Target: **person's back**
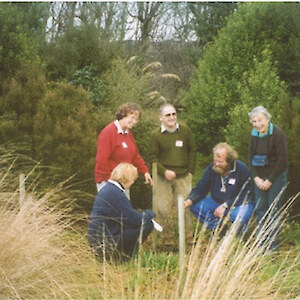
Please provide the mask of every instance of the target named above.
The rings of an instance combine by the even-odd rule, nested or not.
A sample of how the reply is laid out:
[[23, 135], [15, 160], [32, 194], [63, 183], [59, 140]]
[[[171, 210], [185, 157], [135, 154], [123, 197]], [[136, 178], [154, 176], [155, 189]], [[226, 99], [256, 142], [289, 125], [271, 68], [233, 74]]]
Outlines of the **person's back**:
[[88, 240], [93, 250], [98, 257], [109, 256], [113, 257], [118, 253], [130, 257], [133, 255], [141, 232], [143, 242], [153, 229], [152, 219], [155, 215], [152, 210], [146, 210], [141, 214], [133, 208], [130, 201], [125, 194], [125, 189], [129, 189], [137, 177], [137, 168], [131, 164], [125, 163], [121, 163], [112, 171], [111, 178], [97, 194], [90, 217], [88, 233]]

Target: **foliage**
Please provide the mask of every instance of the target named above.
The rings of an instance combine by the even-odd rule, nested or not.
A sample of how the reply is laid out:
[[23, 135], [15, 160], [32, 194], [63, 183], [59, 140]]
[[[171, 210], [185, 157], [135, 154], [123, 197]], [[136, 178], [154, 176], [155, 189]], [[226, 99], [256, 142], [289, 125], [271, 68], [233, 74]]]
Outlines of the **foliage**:
[[73, 74], [72, 79], [69, 83], [78, 86], [82, 85], [88, 92], [89, 90], [90, 99], [91, 103], [97, 106], [102, 103], [102, 83], [101, 81], [96, 75], [97, 68], [95, 66], [91, 65], [90, 66], [86, 66], [82, 69], [78, 70]]
[[45, 36], [45, 22], [47, 14], [48, 3], [0, 3], [0, 75], [1, 81], [8, 77], [13, 76], [23, 63], [32, 63], [41, 66], [41, 61], [39, 55], [40, 46]]
[[[58, 182], [72, 176], [76, 173], [80, 173], [76, 177], [77, 180], [83, 180], [90, 183], [93, 182], [93, 176], [94, 156], [96, 152], [96, 116], [89, 101], [88, 94], [83, 88], [77, 88], [64, 84], [57, 84], [53, 89], [49, 90], [39, 104], [38, 111], [34, 119], [34, 129], [36, 140], [36, 147], [37, 159], [41, 159], [44, 165], [52, 167], [47, 175], [47, 181], [55, 180]], [[83, 189], [86, 190], [87, 183]]]
[[272, 122], [284, 129], [286, 128], [282, 119], [284, 108], [287, 102], [287, 98], [286, 89], [284, 83], [280, 81], [276, 71], [271, 62], [271, 57], [270, 52], [267, 50], [262, 53], [262, 61], [258, 61], [255, 57], [253, 69], [249, 71], [244, 72], [243, 76], [238, 86], [238, 93], [240, 94], [241, 104], [235, 105], [229, 113], [229, 122], [225, 130], [225, 137], [227, 142], [235, 146], [239, 151], [239, 156], [243, 161], [247, 162], [248, 146], [250, 133], [252, 126], [250, 126], [248, 114], [255, 106], [262, 105], [266, 107], [272, 116]]
[[69, 28], [60, 36], [57, 39], [50, 42], [44, 47], [44, 56], [46, 67], [47, 78], [52, 81], [67, 80], [72, 80], [72, 77], [76, 72], [92, 65], [96, 72], [93, 70], [94, 74], [98, 75], [104, 72], [108, 69], [110, 62], [115, 55], [115, 51], [120, 47], [118, 43], [110, 43], [107, 41], [102, 39], [100, 34], [95, 25], [85, 25], [78, 27], [73, 27]]
[[0, 137], [2, 142], [9, 140], [17, 140], [21, 142], [28, 138], [29, 136], [31, 140], [34, 132], [33, 125], [33, 119], [37, 111], [38, 104], [42, 97], [43, 97], [46, 90], [46, 82], [40, 70], [33, 65], [29, 65], [25, 64], [16, 73], [14, 77], [5, 81], [2, 86], [3, 93], [0, 99], [0, 107], [1, 121]]
[[198, 3], [190, 2], [187, 4], [193, 16], [190, 25], [196, 33], [196, 34], [202, 45], [206, 44], [213, 41], [219, 30], [223, 27], [226, 22], [226, 18], [233, 12], [237, 9], [237, 2], [226, 2], [222, 3], [218, 2], [212, 2], [204, 3], [206, 2]]
[[[299, 14], [294, 13], [293, 9], [299, 12], [299, 5], [295, 3], [288, 5], [281, 3], [245, 3], [238, 6], [237, 10], [228, 21], [226, 26], [221, 30], [214, 42], [207, 47], [204, 57], [199, 63], [199, 67], [191, 84], [191, 88], [186, 99], [186, 104], [191, 112], [188, 117], [190, 125], [196, 134], [199, 150], [207, 154], [215, 143], [225, 139], [225, 130], [230, 120], [230, 113], [237, 105], [241, 105], [252, 99], [243, 99], [247, 94], [241, 95], [241, 88], [245, 79], [245, 72], [252, 73], [257, 67], [257, 61], [263, 62], [266, 58], [266, 49], [270, 51], [268, 60], [272, 63], [273, 68], [277, 68], [281, 80], [290, 82], [290, 78], [284, 77], [281, 69], [282, 63], [286, 56], [294, 58], [295, 67], [291, 67], [298, 75], [299, 69], [295, 69], [299, 62], [292, 54], [293, 49], [288, 46], [291, 41], [299, 40], [298, 20]], [[265, 99], [258, 99], [252, 90], [252, 96], [256, 102], [260, 101], [264, 104]], [[285, 28], [290, 28], [288, 36]], [[278, 54], [285, 52], [285, 57]], [[255, 86], [260, 88], [260, 84]]]

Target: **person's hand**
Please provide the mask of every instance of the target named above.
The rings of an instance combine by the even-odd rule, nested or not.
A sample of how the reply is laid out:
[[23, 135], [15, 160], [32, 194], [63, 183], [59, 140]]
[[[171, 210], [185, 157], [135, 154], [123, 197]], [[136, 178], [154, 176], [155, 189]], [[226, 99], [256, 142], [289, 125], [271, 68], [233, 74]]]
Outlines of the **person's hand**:
[[164, 176], [165, 174], [165, 178], [170, 181], [174, 180], [176, 177], [176, 173], [174, 171], [170, 170], [166, 170]]
[[226, 208], [223, 206], [221, 205], [217, 207], [214, 212], [214, 216], [220, 218], [222, 218], [225, 212]]
[[152, 186], [153, 185], [153, 181], [151, 176], [149, 172], [147, 172], [144, 174], [145, 180], [145, 184], [150, 184]]
[[270, 180], [266, 180], [263, 182], [262, 189], [262, 190], [266, 191], [269, 190], [272, 185], [272, 182], [268, 181]]
[[264, 180], [261, 178], [257, 176], [257, 177], [254, 178], [254, 181], [256, 185], [259, 189], [263, 190]]
[[193, 202], [189, 199], [186, 199], [184, 202], [184, 208], [186, 208], [190, 206], [192, 206]]

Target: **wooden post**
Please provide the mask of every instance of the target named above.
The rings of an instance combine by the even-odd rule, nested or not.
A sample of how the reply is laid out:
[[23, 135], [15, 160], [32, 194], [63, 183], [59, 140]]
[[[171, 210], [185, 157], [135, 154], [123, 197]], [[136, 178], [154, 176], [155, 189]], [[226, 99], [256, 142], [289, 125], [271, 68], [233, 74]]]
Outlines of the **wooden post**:
[[184, 204], [184, 199], [182, 195], [178, 195], [178, 213], [179, 233], [179, 247], [180, 263], [180, 267], [181, 273], [184, 269], [185, 263], [185, 223]]
[[25, 200], [25, 176], [24, 174], [20, 174], [19, 177], [19, 194], [20, 198], [19, 199], [19, 203], [20, 207], [24, 204]]
[[[157, 164], [155, 161], [152, 165], [152, 177], [153, 181], [152, 192], [152, 208], [156, 215], [158, 214], [158, 199], [157, 180]], [[153, 242], [154, 248], [156, 247], [157, 243], [157, 233], [155, 229], [153, 232]]]

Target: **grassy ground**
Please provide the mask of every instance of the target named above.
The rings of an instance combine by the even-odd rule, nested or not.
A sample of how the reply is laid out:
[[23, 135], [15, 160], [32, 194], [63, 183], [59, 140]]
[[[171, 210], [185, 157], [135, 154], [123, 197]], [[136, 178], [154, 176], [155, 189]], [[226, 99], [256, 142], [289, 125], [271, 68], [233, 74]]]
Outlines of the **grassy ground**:
[[[56, 188], [43, 193], [27, 195], [25, 203], [20, 207], [18, 190], [14, 193], [0, 195], [0, 299], [291, 299], [300, 295], [299, 279], [300, 275], [299, 257], [300, 239], [300, 223], [285, 222], [282, 232], [282, 246], [279, 253], [271, 253], [259, 246], [259, 238], [250, 232], [255, 232], [255, 227], [244, 237], [236, 238], [235, 226], [231, 226], [224, 236], [218, 230], [212, 235], [205, 231], [204, 227], [196, 226], [197, 243], [187, 251], [184, 264], [179, 266], [179, 256], [177, 250], [159, 249], [155, 251], [151, 241], [142, 246], [134, 259], [124, 264], [115, 264], [98, 261], [90, 251], [86, 237], [88, 216], [75, 213], [74, 206], [76, 196], [61, 188]], [[6, 170], [0, 175], [0, 189], [9, 186], [6, 179], [13, 180]], [[287, 210], [281, 213], [286, 220]]]
[[[154, 251], [151, 242], [143, 246], [135, 258], [129, 262], [117, 265], [97, 261], [90, 251], [86, 241], [86, 231], [79, 223], [84, 224], [86, 217], [73, 215], [70, 208], [71, 199], [66, 197], [59, 191], [49, 191], [38, 199], [28, 198], [20, 210], [18, 204], [14, 207], [1, 203], [0, 212], [0, 298], [30, 299], [226, 299], [290, 299], [300, 294], [299, 279], [300, 274], [299, 259], [299, 241], [300, 227], [298, 223], [289, 223], [284, 226], [283, 235], [286, 243], [280, 252], [276, 254], [262, 251], [258, 246], [255, 236], [250, 236], [246, 239], [235, 238], [233, 225], [222, 238], [218, 232], [212, 236], [202, 228], [198, 229], [198, 240], [196, 245], [187, 251], [185, 268], [179, 266], [178, 252]], [[59, 203], [59, 207], [55, 203]]]

